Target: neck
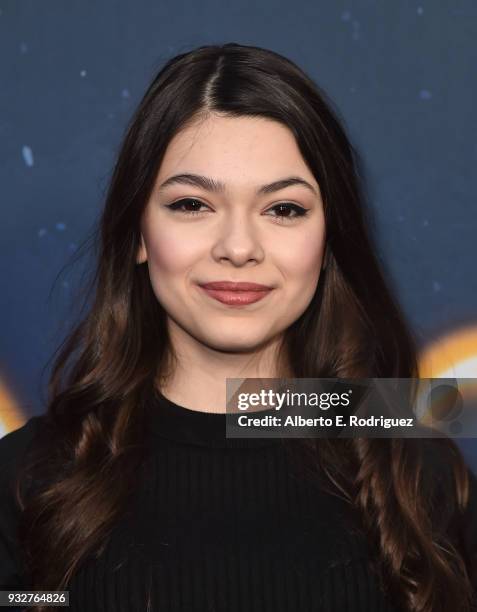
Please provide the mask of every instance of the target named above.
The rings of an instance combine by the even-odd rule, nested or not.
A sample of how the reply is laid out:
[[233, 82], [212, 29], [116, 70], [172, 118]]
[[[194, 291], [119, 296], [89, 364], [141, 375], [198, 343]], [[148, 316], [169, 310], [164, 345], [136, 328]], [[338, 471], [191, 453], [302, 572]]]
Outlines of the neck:
[[192, 410], [220, 413], [226, 413], [226, 378], [279, 378], [285, 372], [289, 375], [288, 370], [280, 370], [277, 356], [283, 337], [277, 337], [259, 348], [245, 352], [229, 352], [217, 350], [198, 341], [176, 326], [171, 326], [170, 335], [173, 356], [171, 371], [166, 378], [158, 378], [158, 386], [162, 394], [174, 403]]

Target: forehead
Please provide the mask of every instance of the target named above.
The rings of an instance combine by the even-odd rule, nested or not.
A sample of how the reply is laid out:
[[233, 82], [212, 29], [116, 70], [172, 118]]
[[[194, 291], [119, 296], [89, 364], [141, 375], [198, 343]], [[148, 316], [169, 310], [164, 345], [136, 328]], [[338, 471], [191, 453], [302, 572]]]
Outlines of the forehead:
[[265, 182], [267, 178], [271, 180], [292, 174], [299, 174], [317, 186], [316, 181], [303, 158], [291, 130], [279, 122], [260, 117], [233, 117], [214, 114], [195, 121], [177, 133], [170, 142], [166, 150], [158, 175], [158, 182], [180, 172], [201, 174], [218, 178], [227, 184], [242, 183], [253, 185]]

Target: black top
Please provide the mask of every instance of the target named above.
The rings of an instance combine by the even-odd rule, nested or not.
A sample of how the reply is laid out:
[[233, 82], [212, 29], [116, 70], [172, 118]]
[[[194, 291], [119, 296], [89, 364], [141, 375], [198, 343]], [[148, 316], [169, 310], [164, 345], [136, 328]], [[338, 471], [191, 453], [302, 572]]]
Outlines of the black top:
[[[354, 510], [338, 497], [325, 491], [314, 481], [296, 471], [280, 439], [226, 439], [225, 434], [225, 414], [198, 412], [181, 407], [161, 396], [154, 407], [150, 431], [151, 450], [135, 502], [113, 531], [105, 551], [98, 560], [91, 556], [82, 564], [69, 585], [71, 612], [170, 612], [309, 612], [393, 612], [393, 607], [382, 591], [371, 564], [371, 554]], [[0, 439], [0, 589], [29, 589], [20, 563], [16, 536], [17, 512], [10, 489], [18, 463], [42, 417], [32, 417], [21, 427]], [[477, 515], [469, 527], [468, 540], [473, 550], [477, 551]], [[477, 481], [472, 478], [472, 513], [477, 509]]]

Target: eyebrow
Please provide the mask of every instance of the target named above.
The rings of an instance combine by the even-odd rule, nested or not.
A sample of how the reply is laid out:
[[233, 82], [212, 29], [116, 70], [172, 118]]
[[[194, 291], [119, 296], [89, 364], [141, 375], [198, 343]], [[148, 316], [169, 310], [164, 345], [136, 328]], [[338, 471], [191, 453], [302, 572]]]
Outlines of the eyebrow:
[[[184, 185], [190, 185], [198, 187], [210, 192], [217, 193], [222, 193], [226, 191], [226, 185], [222, 182], [205, 176], [188, 173], [184, 173], [171, 176], [160, 185], [158, 191], [162, 191], [171, 185], [179, 184]], [[301, 177], [295, 176], [280, 179], [271, 183], [260, 186], [257, 190], [257, 195], [269, 194], [293, 185], [302, 185], [311, 191], [314, 195], [318, 196], [316, 189], [311, 184]]]

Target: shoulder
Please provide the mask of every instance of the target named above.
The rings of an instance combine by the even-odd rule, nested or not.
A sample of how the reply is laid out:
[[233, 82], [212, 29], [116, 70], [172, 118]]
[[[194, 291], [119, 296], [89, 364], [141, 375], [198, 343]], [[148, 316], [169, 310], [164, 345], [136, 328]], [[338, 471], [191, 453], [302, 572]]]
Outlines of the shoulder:
[[434, 495], [436, 512], [443, 524], [449, 526], [449, 534], [459, 540], [470, 562], [475, 565], [477, 570], [477, 477], [473, 470], [469, 467], [463, 458], [468, 484], [468, 490], [467, 503], [463, 509], [457, 508], [453, 502], [456, 494], [456, 478], [452, 469], [452, 457], [460, 453], [458, 445], [448, 446], [438, 438], [426, 440], [424, 454], [426, 467], [430, 472], [430, 477], [434, 482]]
[[0, 457], [3, 459], [8, 458], [11, 453], [15, 454], [15, 450], [27, 446], [29, 442], [33, 437], [36, 431], [45, 420], [45, 415], [38, 415], [28, 418], [27, 420], [22, 426], [9, 432], [0, 438]]
[[3, 436], [0, 440], [0, 489], [1, 493], [0, 500], [0, 588], [21, 587], [24, 579], [20, 552], [17, 537], [17, 530], [20, 510], [15, 497], [15, 482], [22, 460], [25, 456], [34, 438], [44, 421], [44, 416], [35, 416], [28, 419], [25, 424]]
[[4, 516], [7, 511], [11, 512], [17, 509], [14, 494], [14, 488], [16, 480], [25, 459], [30, 448], [35, 447], [34, 442], [38, 434], [42, 431], [46, 424], [47, 418], [45, 414], [31, 417], [20, 427], [4, 435], [0, 440], [0, 489], [2, 492], [2, 496], [0, 500], [0, 511]]
[[477, 476], [467, 464], [457, 444], [452, 440], [450, 445], [448, 440], [441, 438], [431, 438], [422, 440], [424, 447], [423, 457], [424, 459], [424, 468], [427, 472], [427, 476], [432, 480], [436, 490], [442, 497], [442, 502], [447, 497], [454, 494], [456, 487], [456, 478], [452, 465], [453, 459], [459, 456], [463, 462], [468, 480], [469, 490], [469, 498], [467, 507], [471, 506], [474, 507], [477, 502]]
[[5, 513], [7, 509], [11, 510], [14, 505], [13, 489], [18, 472], [27, 453], [33, 443], [35, 437], [43, 426], [46, 419], [45, 415], [41, 415], [31, 417], [20, 427], [4, 435], [0, 440], [0, 489], [3, 493], [0, 503], [0, 513]]
[[0, 475], [2, 479], [10, 474], [19, 463], [27, 451], [35, 436], [44, 423], [45, 419], [45, 415], [40, 415], [31, 417], [20, 427], [4, 435], [0, 440]]

